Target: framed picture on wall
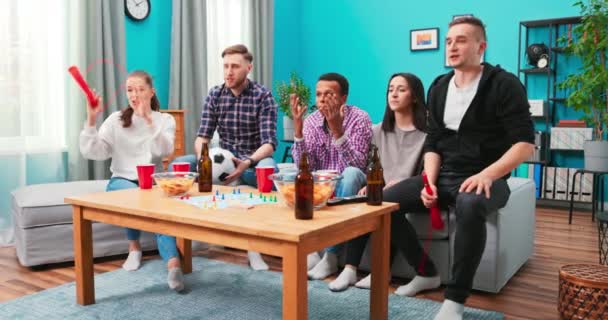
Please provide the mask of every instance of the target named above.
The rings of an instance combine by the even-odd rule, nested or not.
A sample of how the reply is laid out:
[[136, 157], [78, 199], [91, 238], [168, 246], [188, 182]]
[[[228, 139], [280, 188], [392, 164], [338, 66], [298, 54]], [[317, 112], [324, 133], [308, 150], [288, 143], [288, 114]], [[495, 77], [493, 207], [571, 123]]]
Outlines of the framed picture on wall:
[[430, 50], [434, 50], [438, 49], [439, 28], [427, 28], [425, 29], [416, 29], [410, 31], [410, 51]]
[[457, 15], [453, 15], [452, 20], [453, 21], [459, 18], [466, 17], [472, 17], [475, 15], [471, 14], [459, 14]]

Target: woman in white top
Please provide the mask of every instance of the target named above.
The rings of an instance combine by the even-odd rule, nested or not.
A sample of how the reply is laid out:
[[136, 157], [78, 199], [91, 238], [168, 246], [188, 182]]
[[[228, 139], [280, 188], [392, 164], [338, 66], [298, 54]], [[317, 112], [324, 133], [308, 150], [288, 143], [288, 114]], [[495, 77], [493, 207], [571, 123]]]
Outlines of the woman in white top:
[[[378, 147], [380, 159], [384, 172], [385, 190], [402, 180], [406, 179], [419, 173], [421, 169], [422, 149], [426, 135], [426, 108], [423, 84], [417, 76], [409, 73], [398, 73], [392, 75], [389, 80], [386, 98], [386, 107], [382, 123], [373, 126], [373, 132], [372, 143]], [[369, 288], [371, 280], [369, 275], [357, 283], [357, 269], [364, 251], [369, 235], [365, 235], [349, 241], [346, 247], [346, 264], [344, 269], [336, 279], [328, 284], [331, 291], [342, 291], [353, 285], [362, 288]], [[360, 190], [358, 194], [366, 194], [366, 186]], [[391, 261], [394, 251], [391, 247]]]
[[[162, 157], [170, 155], [174, 151], [175, 121], [171, 115], [158, 112], [160, 107], [150, 75], [143, 71], [135, 71], [128, 75], [126, 82], [128, 105], [125, 109], [113, 113], [106, 119], [97, 131], [96, 126], [96, 120], [99, 113], [103, 110], [101, 96], [96, 96], [99, 101], [97, 108], [87, 104], [87, 121], [80, 135], [80, 149], [83, 156], [88, 159], [95, 160], [104, 160], [112, 158], [110, 169], [112, 176], [105, 190], [110, 191], [138, 187], [137, 165], [158, 162]], [[166, 263], [169, 271], [168, 282], [170, 288], [180, 292], [184, 287], [182, 270], [174, 237], [157, 234], [157, 242], [160, 255]], [[142, 253], [139, 241], [140, 231], [127, 228], [126, 232], [129, 243], [129, 254], [123, 266], [125, 270], [133, 271], [138, 269], [141, 263]]]

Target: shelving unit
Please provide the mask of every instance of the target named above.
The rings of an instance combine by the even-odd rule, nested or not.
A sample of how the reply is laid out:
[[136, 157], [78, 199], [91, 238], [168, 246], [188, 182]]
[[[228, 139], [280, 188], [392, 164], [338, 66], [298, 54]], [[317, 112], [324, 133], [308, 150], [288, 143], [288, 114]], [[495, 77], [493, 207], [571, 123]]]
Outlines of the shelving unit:
[[[542, 152], [542, 156], [541, 161], [530, 161], [530, 163], [552, 164], [550, 144], [550, 130], [555, 124], [556, 106], [565, 102], [565, 97], [557, 97], [557, 76], [559, 72], [557, 61], [560, 54], [564, 52], [564, 49], [558, 45], [557, 41], [563, 34], [559, 27], [577, 24], [581, 22], [581, 17], [568, 17], [564, 18], [524, 21], [520, 22], [519, 29], [518, 66], [519, 77], [523, 82], [525, 87], [528, 88], [530, 77], [546, 76], [546, 92], [542, 98], [545, 107], [543, 116], [532, 116], [535, 123], [544, 123], [543, 131], [546, 136], [541, 146]], [[528, 65], [526, 61], [525, 51], [529, 44], [543, 42], [550, 49], [548, 53], [549, 57], [549, 65], [544, 68], [540, 68]], [[542, 36], [531, 42], [531, 34], [532, 30], [538, 30], [545, 31], [544, 40]]]
[[520, 69], [519, 71], [526, 74], [552, 74], [553, 72], [553, 70], [549, 67], [545, 68], [538, 68]]
[[[569, 30], [581, 21], [581, 17], [568, 17], [564, 18], [524, 21], [519, 23], [518, 75], [528, 92], [528, 96], [534, 99], [543, 100], [543, 116], [532, 116], [537, 131], [542, 131], [545, 137], [540, 140], [540, 161], [527, 161], [523, 167], [528, 173], [534, 173], [534, 178], [540, 186], [536, 196], [541, 199], [567, 200], [561, 198], [570, 193], [578, 194], [579, 190], [560, 189], [563, 181], [557, 181], [566, 175], [565, 181], [569, 181], [570, 170], [561, 166], [555, 158], [576, 157], [579, 150], [550, 149], [551, 130], [557, 123], [557, 110], [565, 107], [565, 97], [559, 95], [557, 88], [559, 77], [564, 76], [567, 70], [561, 62], [565, 62], [563, 54], [565, 50], [558, 42], [559, 38], [568, 34]], [[530, 44], [543, 43], [548, 47], [549, 64], [545, 68], [529, 65], [527, 61], [526, 50]], [[555, 197], [547, 196], [550, 191]]]

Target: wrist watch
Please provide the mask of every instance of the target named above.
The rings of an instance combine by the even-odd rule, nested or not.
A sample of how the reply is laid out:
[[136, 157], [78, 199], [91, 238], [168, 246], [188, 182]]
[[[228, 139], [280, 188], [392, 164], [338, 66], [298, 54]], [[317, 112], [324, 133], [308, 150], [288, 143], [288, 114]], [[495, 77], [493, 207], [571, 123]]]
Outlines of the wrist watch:
[[258, 163], [253, 159], [254, 158], [248, 157], [245, 159], [250, 161], [249, 169], [250, 168], [256, 167], [254, 166]]

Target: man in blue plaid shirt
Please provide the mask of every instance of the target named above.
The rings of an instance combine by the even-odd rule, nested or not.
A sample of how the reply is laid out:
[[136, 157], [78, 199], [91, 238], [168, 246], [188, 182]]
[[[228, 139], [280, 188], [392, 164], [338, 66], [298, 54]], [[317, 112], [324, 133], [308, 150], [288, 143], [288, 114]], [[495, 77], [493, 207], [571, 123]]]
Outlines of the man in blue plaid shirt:
[[270, 91], [258, 83], [246, 78], [252, 68], [253, 56], [244, 45], [235, 45], [225, 49], [222, 54], [224, 61], [224, 84], [211, 89], [202, 107], [201, 123], [195, 143], [196, 156], [199, 157], [203, 142], [209, 142], [217, 128], [220, 139], [220, 146], [232, 152], [235, 156], [236, 170], [225, 179], [224, 183], [228, 184], [240, 178], [243, 183], [256, 187], [255, 166], [277, 166], [272, 156], [277, 144], [276, 133], [277, 111], [277, 105]]
[[[236, 181], [252, 186], [257, 186], [255, 167], [277, 167], [272, 155], [277, 145], [276, 133], [277, 113], [277, 105], [272, 95], [271, 91], [247, 77], [252, 68], [253, 57], [246, 46], [238, 44], [227, 48], [222, 52], [224, 76], [224, 84], [213, 87], [206, 98], [202, 109], [201, 122], [195, 142], [196, 159], [193, 155], [178, 158], [173, 161], [183, 161], [191, 163], [191, 168], [195, 168], [204, 142], [209, 143], [216, 128], [220, 138], [220, 146], [224, 149], [231, 151], [236, 157], [232, 159], [235, 163], [236, 168], [222, 183], [227, 184]], [[251, 267], [256, 270], [265, 270], [269, 268], [258, 253], [249, 251], [248, 254]]]

